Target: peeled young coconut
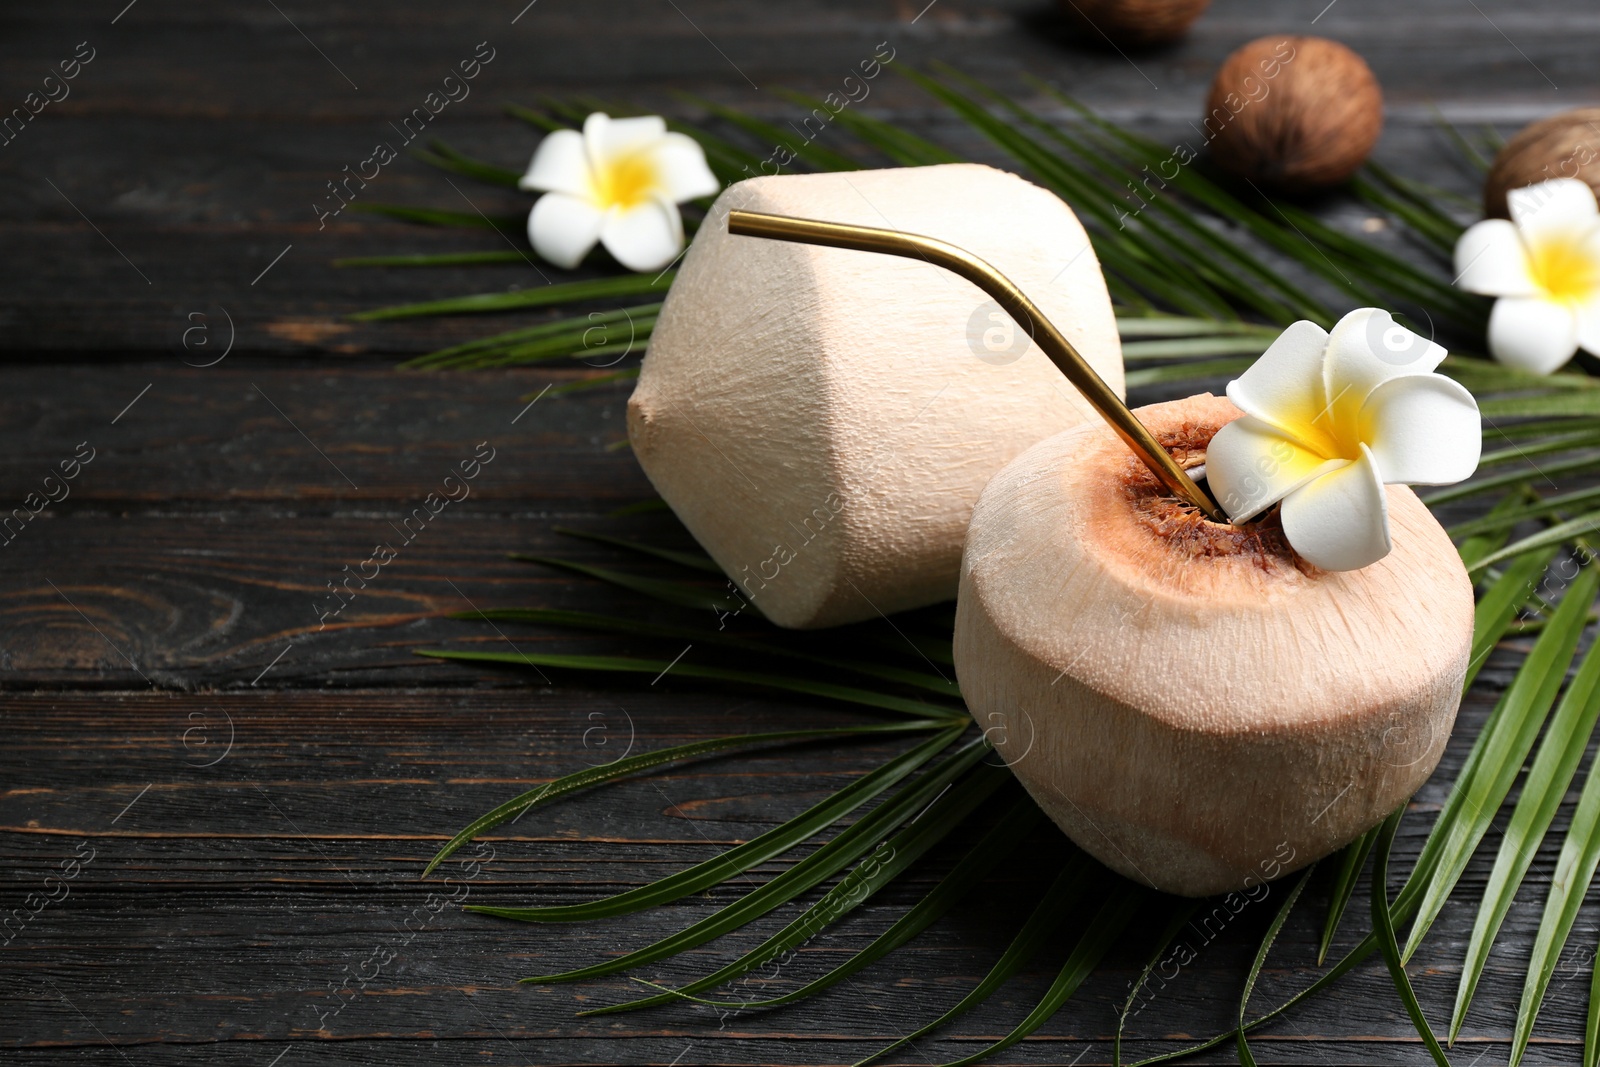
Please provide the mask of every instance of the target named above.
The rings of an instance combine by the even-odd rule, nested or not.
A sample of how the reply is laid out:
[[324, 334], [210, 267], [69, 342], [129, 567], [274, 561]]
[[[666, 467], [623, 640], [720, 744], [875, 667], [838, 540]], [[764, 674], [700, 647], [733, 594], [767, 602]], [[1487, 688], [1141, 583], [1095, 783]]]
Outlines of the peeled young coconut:
[[[1049, 438], [1008, 465], [985, 490], [974, 513], [966, 547], [955, 631], [955, 667], [972, 713], [1042, 809], [1080, 846], [1127, 877], [1169, 892], [1195, 897], [1250, 887], [1327, 855], [1377, 823], [1408, 798], [1432, 771], [1453, 725], [1469, 656], [1474, 610], [1472, 586], [1449, 537], [1408, 487], [1386, 488], [1393, 551], [1363, 570], [1326, 573], [1297, 558], [1272, 519], [1239, 527], [1214, 524], [1160, 489], [1145, 467], [1104, 427], [1090, 424]], [[1139, 409], [1139, 417], [1186, 468], [1197, 464], [1215, 431], [1241, 414], [1228, 400], [1207, 394]]]
[[1484, 211], [1490, 217], [1509, 218], [1507, 195], [1509, 191], [1556, 178], [1575, 178], [1585, 181], [1600, 195], [1600, 108], [1582, 108], [1561, 113], [1530, 124], [1509, 140], [1496, 155], [1484, 182]]
[[728, 234], [725, 217], [730, 208], [899, 230], [949, 241], [989, 261], [1027, 293], [1119, 394], [1123, 383], [1120, 342], [1100, 267], [1082, 227], [1061, 199], [1015, 176], [983, 165], [959, 165], [756, 178], [734, 185], [720, 196], [690, 247], [657, 323], [628, 412], [630, 442], [645, 472], [676, 514], [760, 613], [781, 626], [822, 628], [951, 599], [956, 591], [962, 544], [973, 505], [990, 476], [1033, 443], [1097, 415], [1041, 351], [976, 286], [927, 262]]

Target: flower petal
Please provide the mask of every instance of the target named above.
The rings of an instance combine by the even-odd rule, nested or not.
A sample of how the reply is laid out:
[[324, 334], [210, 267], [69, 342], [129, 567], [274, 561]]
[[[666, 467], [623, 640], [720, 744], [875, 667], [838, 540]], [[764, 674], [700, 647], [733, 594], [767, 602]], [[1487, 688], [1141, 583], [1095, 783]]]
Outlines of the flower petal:
[[1537, 297], [1506, 297], [1496, 301], [1488, 322], [1488, 337], [1490, 350], [1495, 359], [1506, 365], [1536, 374], [1550, 374], [1570, 360], [1578, 348], [1578, 313], [1569, 305]]
[[550, 192], [537, 201], [529, 215], [528, 234], [535, 251], [540, 257], [557, 266], [569, 269], [575, 267], [594, 246], [600, 235], [605, 215], [587, 199], [562, 192]]
[[1361, 414], [1366, 440], [1383, 483], [1442, 485], [1461, 481], [1476, 471], [1482, 443], [1480, 413], [1471, 393], [1455, 381], [1438, 374], [1404, 376], [1384, 383], [1372, 391]]
[[1329, 571], [1356, 570], [1379, 560], [1391, 550], [1387, 516], [1387, 497], [1371, 453], [1363, 444], [1360, 458], [1304, 485], [1284, 499], [1281, 514], [1285, 535], [1292, 547], [1304, 560]]
[[597, 169], [610, 160], [642, 150], [661, 140], [666, 133], [666, 122], [659, 116], [645, 116], [615, 119], [602, 112], [589, 114], [584, 123], [583, 136], [589, 151], [591, 162]]
[[[1237, 407], [1316, 448], [1326, 435], [1317, 427], [1317, 418], [1325, 404], [1322, 392], [1322, 369], [1328, 334], [1314, 323], [1303, 319], [1289, 326], [1241, 376], [1228, 384], [1225, 394]], [[1308, 430], [1320, 440], [1306, 440]], [[1323, 448], [1330, 455], [1332, 448]]]
[[1585, 350], [1595, 354], [1600, 354], [1600, 293], [1574, 305], [1577, 321], [1577, 337], [1579, 345]]
[[1500, 296], [1523, 296], [1537, 294], [1539, 287], [1532, 274], [1528, 252], [1513, 223], [1502, 219], [1487, 219], [1474, 224], [1463, 233], [1455, 248], [1454, 261], [1457, 276], [1455, 285], [1469, 292]]
[[1234, 523], [1245, 522], [1318, 476], [1349, 464], [1350, 460], [1339, 458], [1327, 459], [1283, 434], [1270, 424], [1247, 414], [1223, 427], [1212, 439], [1206, 453], [1206, 480], [1214, 496]]
[[710, 169], [701, 146], [689, 136], [674, 132], [668, 132], [653, 153], [667, 196], [675, 203], [715, 194], [721, 190], [721, 184]]
[[530, 162], [527, 172], [518, 182], [519, 188], [530, 191], [561, 192], [581, 197], [588, 196], [591, 186], [591, 173], [582, 134], [574, 130], [559, 130], [550, 133], [542, 140]]
[[1328, 421], [1334, 426], [1353, 426], [1361, 408], [1371, 391], [1385, 381], [1401, 376], [1432, 372], [1448, 353], [1444, 348], [1399, 325], [1389, 312], [1375, 308], [1361, 308], [1346, 314], [1331, 331], [1324, 364], [1324, 386], [1328, 400]]
[[613, 209], [606, 217], [599, 236], [606, 249], [624, 266], [633, 271], [648, 271], [661, 269], [671, 263], [680, 252], [683, 242], [681, 217], [675, 205], [651, 198], [631, 209]]
[[1586, 182], [1573, 178], [1557, 178], [1510, 191], [1507, 195], [1508, 206], [1513, 221], [1519, 229], [1530, 233], [1543, 231], [1586, 232], [1600, 222], [1600, 211], [1593, 192]]

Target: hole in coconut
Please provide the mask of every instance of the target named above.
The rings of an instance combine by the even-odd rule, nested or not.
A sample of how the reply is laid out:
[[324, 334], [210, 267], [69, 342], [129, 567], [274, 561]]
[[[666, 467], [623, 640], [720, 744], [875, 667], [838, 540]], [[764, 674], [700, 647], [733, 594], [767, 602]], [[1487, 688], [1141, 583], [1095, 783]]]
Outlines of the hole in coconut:
[[[1298, 561], [1284, 536], [1276, 507], [1239, 526], [1213, 522], [1191, 503], [1169, 493], [1137, 458], [1130, 456], [1124, 475], [1124, 489], [1135, 516], [1166, 548], [1167, 555], [1179, 560], [1242, 558], [1268, 570], [1281, 567], [1298, 568]], [[1219, 426], [1187, 423], [1158, 433], [1157, 437], [1200, 488], [1215, 503], [1206, 475], [1203, 452]]]
[[[1214, 507], [1221, 511], [1220, 502], [1210, 488], [1206, 476], [1206, 465], [1203, 461], [1197, 466], [1187, 469], [1186, 472], [1199, 490]], [[1215, 523], [1207, 519], [1208, 524], [1221, 526], [1246, 525], [1250, 524]]]

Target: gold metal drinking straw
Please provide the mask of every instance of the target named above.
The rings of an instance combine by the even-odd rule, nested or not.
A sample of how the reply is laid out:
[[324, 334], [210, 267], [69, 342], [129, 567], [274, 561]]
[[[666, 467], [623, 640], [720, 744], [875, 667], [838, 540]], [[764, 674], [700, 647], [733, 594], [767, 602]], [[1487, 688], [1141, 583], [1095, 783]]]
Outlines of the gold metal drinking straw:
[[933, 238], [890, 230], [737, 210], [728, 214], [728, 230], [733, 234], [879, 253], [923, 260], [956, 273], [983, 289], [1020, 325], [1168, 490], [1201, 510], [1210, 520], [1227, 525], [1229, 519], [1186, 473], [1073, 346], [1025, 294], [988, 262], [956, 246]]

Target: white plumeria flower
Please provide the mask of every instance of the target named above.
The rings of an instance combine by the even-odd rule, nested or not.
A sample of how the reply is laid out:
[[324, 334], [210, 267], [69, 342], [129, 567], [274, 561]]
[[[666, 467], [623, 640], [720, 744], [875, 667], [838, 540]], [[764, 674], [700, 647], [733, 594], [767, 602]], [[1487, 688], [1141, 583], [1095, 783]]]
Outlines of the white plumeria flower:
[[1458, 286], [1468, 291], [1498, 297], [1491, 312], [1487, 334], [1491, 353], [1501, 363], [1537, 374], [1549, 374], [1568, 362], [1580, 347], [1600, 354], [1600, 214], [1594, 193], [1584, 181], [1560, 177], [1509, 192], [1507, 199], [1512, 220], [1486, 219], [1465, 230], [1454, 251]]
[[1281, 519], [1288, 544], [1305, 560], [1324, 570], [1356, 570], [1379, 560], [1391, 550], [1384, 484], [1447, 484], [1467, 478], [1476, 469], [1482, 445], [1477, 403], [1462, 385], [1434, 371], [1447, 352], [1395, 323], [1389, 312], [1367, 307], [1348, 313], [1328, 333], [1307, 320], [1292, 324], [1242, 376], [1228, 384], [1227, 397], [1246, 414], [1220, 429], [1206, 450], [1206, 479], [1231, 521], [1241, 524], [1281, 501]]
[[599, 241], [621, 265], [635, 271], [658, 270], [678, 256], [685, 239], [677, 203], [718, 192], [721, 186], [707, 165], [702, 148], [688, 135], [667, 131], [663, 118], [656, 116], [614, 119], [599, 112], [588, 115], [582, 130], [552, 131], [539, 145], [518, 187], [544, 193], [530, 213], [527, 232], [539, 256], [562, 268], [574, 268]]

